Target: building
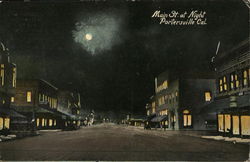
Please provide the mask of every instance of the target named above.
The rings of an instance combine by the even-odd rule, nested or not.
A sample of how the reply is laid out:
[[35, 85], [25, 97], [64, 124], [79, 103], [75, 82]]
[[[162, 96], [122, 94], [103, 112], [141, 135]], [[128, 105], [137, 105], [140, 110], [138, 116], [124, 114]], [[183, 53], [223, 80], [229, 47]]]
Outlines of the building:
[[231, 49], [227, 51], [223, 52], [217, 54], [214, 59], [214, 63], [216, 68], [217, 77], [216, 82], [217, 87], [216, 104], [219, 110], [220, 110], [217, 117], [218, 119], [218, 132], [224, 135], [233, 136], [250, 136], [250, 60], [249, 43], [249, 39], [246, 39]]
[[55, 128], [59, 128], [60, 126], [57, 122], [61, 120], [61, 115], [57, 113], [58, 102], [57, 99], [57, 91], [58, 89], [49, 83], [43, 80], [31, 79], [33, 80], [17, 80], [16, 94], [15, 95], [12, 101], [11, 105], [15, 110], [21, 114], [26, 116], [30, 125], [32, 129], [42, 129]]
[[156, 116], [150, 120], [151, 124], [151, 127], [159, 127], [171, 129], [190, 129], [201, 130], [206, 129], [205, 121], [201, 118], [199, 114], [202, 107], [212, 102], [215, 94], [215, 79], [201, 79], [205, 77], [202, 77], [189, 75], [187, 72], [186, 75], [181, 75], [177, 72], [171, 71], [167, 71], [162, 73], [157, 77], [155, 79], [155, 94], [151, 101], [151, 110], [148, 109], [147, 115], [149, 116], [155, 114]]
[[70, 126], [72, 126], [76, 128], [78, 127], [79, 129], [80, 125], [80, 112], [81, 106], [80, 99], [80, 95], [79, 93], [75, 93], [64, 90], [59, 90], [58, 93], [58, 108], [57, 110], [62, 113], [66, 115], [64, 117], [65, 121], [64, 125], [65, 127]]
[[18, 126], [21, 127], [20, 123], [27, 124], [26, 120], [24, 116], [16, 112], [12, 109], [10, 107], [11, 102], [14, 100], [15, 91], [16, 87], [16, 65], [10, 62], [9, 50], [2, 44], [4, 43], [0, 43], [0, 134], [1, 134], [14, 128], [14, 129], [17, 128], [17, 123], [19, 122]]

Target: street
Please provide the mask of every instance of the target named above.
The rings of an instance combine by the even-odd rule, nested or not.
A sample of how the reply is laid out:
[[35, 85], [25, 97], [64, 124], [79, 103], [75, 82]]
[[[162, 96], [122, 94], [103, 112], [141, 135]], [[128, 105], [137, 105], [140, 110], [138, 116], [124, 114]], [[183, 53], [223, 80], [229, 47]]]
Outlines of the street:
[[248, 145], [229, 142], [217, 141], [199, 138], [175, 133], [177, 131], [165, 131], [145, 130], [134, 127], [129, 127], [111, 124], [101, 124], [95, 126], [83, 128], [75, 131], [62, 131], [52, 132], [54, 131], [43, 132], [38, 136], [21, 139], [0, 143], [1, 160], [137, 160], [209, 160], [213, 161], [218, 160], [247, 160], [249, 152], [248, 149]]

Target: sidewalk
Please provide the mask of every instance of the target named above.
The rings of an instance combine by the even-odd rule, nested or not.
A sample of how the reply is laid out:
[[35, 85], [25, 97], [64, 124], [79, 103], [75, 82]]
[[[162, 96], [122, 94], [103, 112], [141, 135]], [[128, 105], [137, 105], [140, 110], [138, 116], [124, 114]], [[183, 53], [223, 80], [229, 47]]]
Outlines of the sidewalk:
[[[196, 137], [204, 139], [213, 140], [224, 141], [228, 142], [237, 143], [250, 144], [250, 139], [245, 139], [237, 137], [227, 137], [219, 136], [217, 131], [213, 130], [200, 130], [202, 131], [194, 130], [178, 130], [166, 129], [166, 130], [159, 128], [152, 128], [151, 130], [147, 130], [147, 131], [158, 132], [163, 132], [170, 133], [174, 135], [184, 135], [189, 136]], [[137, 127], [135, 128], [142, 129], [141, 127]], [[132, 127], [134, 127], [133, 125]]]

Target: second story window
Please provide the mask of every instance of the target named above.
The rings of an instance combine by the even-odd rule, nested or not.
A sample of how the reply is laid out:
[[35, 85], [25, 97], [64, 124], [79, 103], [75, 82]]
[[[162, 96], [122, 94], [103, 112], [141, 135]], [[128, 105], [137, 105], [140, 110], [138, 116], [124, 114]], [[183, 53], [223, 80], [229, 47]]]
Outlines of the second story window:
[[13, 97], [11, 97], [11, 102], [14, 103], [15, 98]]
[[223, 76], [223, 77], [219, 79], [219, 92], [227, 91], [227, 80], [226, 76]]
[[205, 101], [211, 101], [212, 97], [211, 96], [211, 92], [205, 92]]
[[154, 101], [153, 103], [152, 101], [152, 113], [155, 113], [155, 106], [156, 106]]
[[233, 90], [238, 88], [239, 86], [239, 84], [238, 75], [234, 73], [233, 72], [230, 76], [230, 90]]
[[31, 91], [27, 91], [26, 98], [27, 102], [31, 102], [32, 96], [32, 95]]
[[4, 84], [4, 80], [5, 76], [4, 75], [5, 71], [4, 67], [5, 68], [4, 64], [1, 64], [1, 69], [0, 73], [1, 79], [1, 83], [2, 87]]
[[223, 90], [223, 80], [221, 79], [219, 79], [219, 92], [222, 92]]
[[224, 91], [227, 91], [227, 79], [225, 75], [223, 78], [223, 85]]
[[15, 89], [16, 85], [16, 68], [14, 66], [13, 70], [12, 81], [12, 85]]
[[245, 69], [243, 72], [243, 87], [247, 87], [249, 83], [250, 77], [250, 69]]
[[235, 81], [234, 83], [235, 79], [234, 76], [236, 75], [232, 74], [230, 76], [230, 88], [232, 91], [235, 87]]

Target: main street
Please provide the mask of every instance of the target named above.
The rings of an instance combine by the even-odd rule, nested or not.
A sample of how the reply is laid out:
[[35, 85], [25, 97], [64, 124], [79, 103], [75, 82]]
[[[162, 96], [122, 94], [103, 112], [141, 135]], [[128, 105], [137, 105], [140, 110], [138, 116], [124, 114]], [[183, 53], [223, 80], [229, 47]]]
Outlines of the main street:
[[0, 145], [1, 160], [213, 160], [244, 160], [248, 159], [249, 150], [248, 145], [229, 142], [217, 141], [205, 139], [179, 134], [174, 131], [166, 131], [144, 130], [139, 128], [122, 126], [111, 124], [102, 124], [94, 126], [83, 128], [79, 130], [73, 131], [42, 132], [41, 135], [33, 137], [29, 137], [6, 142], [1, 142]]

